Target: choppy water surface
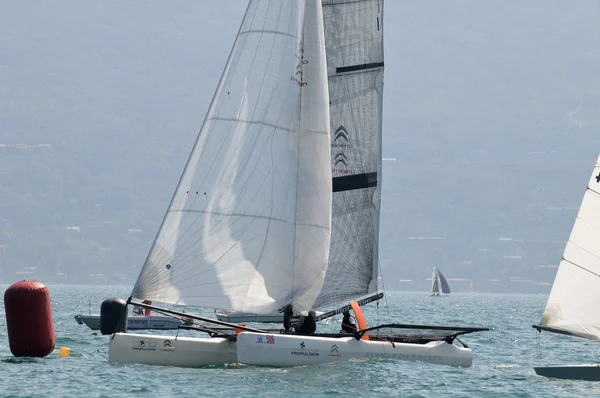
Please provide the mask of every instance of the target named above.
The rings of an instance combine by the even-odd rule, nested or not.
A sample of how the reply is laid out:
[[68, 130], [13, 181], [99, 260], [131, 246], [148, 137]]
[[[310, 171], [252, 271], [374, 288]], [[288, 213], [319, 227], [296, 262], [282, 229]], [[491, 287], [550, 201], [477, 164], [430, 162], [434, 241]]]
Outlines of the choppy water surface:
[[[593, 362], [598, 358], [598, 344], [578, 339], [537, 334], [530, 324], [538, 322], [547, 297], [540, 295], [458, 294], [443, 298], [431, 298], [425, 293], [388, 292], [379, 306], [369, 304], [363, 308], [369, 324], [393, 322], [490, 327], [490, 331], [465, 336], [462, 340], [472, 348], [474, 353], [473, 367], [467, 369], [392, 360], [351, 361], [317, 366], [289, 368], [264, 368], [248, 366], [226, 366], [190, 369], [135, 365], [112, 365], [107, 360], [107, 337], [96, 334], [83, 325], [78, 325], [72, 316], [78, 313], [87, 313], [90, 301], [92, 312], [98, 313], [101, 302], [108, 297], [127, 297], [131, 287], [97, 286], [49, 286], [58, 348], [45, 359], [19, 359], [12, 357], [9, 349], [3, 303], [0, 310], [0, 397], [76, 397], [155, 396], [166, 397], [233, 396], [237, 397], [256, 396], [264, 397], [297, 396], [381, 396], [426, 397], [455, 396], [459, 397], [530, 396], [600, 396], [600, 383], [550, 380], [535, 375], [533, 365]], [[341, 319], [337, 317], [328, 323], [319, 325], [319, 330], [336, 330]], [[57, 358], [60, 345], [71, 348], [72, 355], [67, 358]], [[8, 285], [0, 286], [0, 300]]]

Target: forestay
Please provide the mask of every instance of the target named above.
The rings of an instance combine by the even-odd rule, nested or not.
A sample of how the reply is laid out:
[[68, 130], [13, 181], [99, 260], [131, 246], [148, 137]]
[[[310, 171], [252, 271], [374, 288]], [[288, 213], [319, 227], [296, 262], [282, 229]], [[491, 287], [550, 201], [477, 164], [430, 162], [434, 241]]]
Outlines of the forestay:
[[320, 1], [251, 0], [219, 85], [171, 203], [132, 293], [134, 297], [159, 302], [221, 308], [257, 313], [270, 313], [290, 303], [299, 311], [310, 309], [321, 290], [327, 267], [330, 240], [332, 183], [330, 152], [328, 94], [322, 10]]
[[331, 246], [329, 265], [323, 290], [315, 305], [320, 307], [354, 298], [377, 290], [378, 264], [378, 247], [381, 177], [381, 125], [383, 90], [383, 0], [323, 0], [323, 8], [329, 82], [331, 125], [331, 159], [333, 179], [333, 212]]
[[546, 307], [541, 320], [541, 325], [559, 331], [567, 332], [577, 336], [600, 341], [600, 297], [598, 293], [600, 286], [600, 247], [598, 243], [600, 239], [600, 157], [599, 157], [585, 192], [584, 197], [560, 263]]

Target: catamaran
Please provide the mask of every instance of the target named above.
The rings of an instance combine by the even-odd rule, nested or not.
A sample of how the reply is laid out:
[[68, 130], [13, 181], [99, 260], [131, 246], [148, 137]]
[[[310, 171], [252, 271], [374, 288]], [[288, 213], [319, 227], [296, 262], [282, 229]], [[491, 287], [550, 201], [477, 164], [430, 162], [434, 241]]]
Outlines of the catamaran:
[[437, 296], [435, 297], [444, 296], [450, 294], [450, 290], [449, 285], [444, 275], [434, 266], [432, 274], [432, 283], [431, 296]]
[[[539, 325], [533, 325], [536, 330], [583, 338], [600, 342], [600, 297], [597, 292], [600, 285], [600, 246], [597, 241], [600, 237], [600, 158], [599, 156], [589, 180], [572, 230], [564, 251], [548, 300]], [[534, 367], [535, 371], [538, 375], [561, 379], [576, 379], [600, 381], [600, 365], [596, 363], [588, 364]]]
[[[346, 305], [317, 316], [317, 321], [351, 307], [357, 316], [359, 329], [353, 334], [339, 333], [304, 336], [283, 333], [280, 329], [269, 331], [186, 314], [190, 318], [222, 326], [218, 328], [205, 324], [187, 328], [207, 333], [211, 338], [186, 337], [117, 333], [110, 337], [109, 361], [182, 366], [196, 366], [236, 362], [269, 366], [289, 366], [322, 363], [361, 357], [384, 357], [470, 367], [473, 355], [467, 345], [457, 346], [459, 335], [487, 329], [476, 328], [389, 324], [368, 328], [358, 305], [381, 298], [378, 288], [378, 246], [381, 175], [381, 120], [383, 89], [383, 12], [381, 0], [346, 1], [310, 0], [251, 0], [202, 128], [160, 228], [132, 292], [132, 298], [160, 303], [224, 309], [253, 314], [274, 314], [291, 305], [295, 315], [341, 303]], [[129, 300], [133, 304], [175, 315], [180, 313]], [[409, 331], [398, 335], [399, 328]]]

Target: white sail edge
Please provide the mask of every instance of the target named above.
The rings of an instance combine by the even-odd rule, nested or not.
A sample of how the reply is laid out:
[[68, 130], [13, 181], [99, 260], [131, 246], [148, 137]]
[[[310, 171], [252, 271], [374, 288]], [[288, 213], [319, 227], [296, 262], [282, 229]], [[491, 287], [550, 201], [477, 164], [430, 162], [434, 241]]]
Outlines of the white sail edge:
[[597, 293], [600, 286], [600, 247], [598, 243], [600, 236], [600, 156], [599, 156], [586, 188], [584, 196], [563, 254], [540, 324], [550, 330], [555, 329], [560, 332], [592, 340], [600, 340], [600, 297]]

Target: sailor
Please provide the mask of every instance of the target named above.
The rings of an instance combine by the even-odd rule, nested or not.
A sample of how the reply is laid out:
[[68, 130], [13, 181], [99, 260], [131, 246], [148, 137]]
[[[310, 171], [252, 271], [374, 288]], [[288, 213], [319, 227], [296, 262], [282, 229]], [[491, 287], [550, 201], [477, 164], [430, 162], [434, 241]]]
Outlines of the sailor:
[[341, 328], [341, 333], [353, 333], [357, 331], [356, 321], [355, 319], [350, 313], [349, 309], [345, 309], [343, 312], [343, 318]]
[[293, 311], [291, 303], [284, 308], [283, 312], [283, 316], [284, 318], [283, 323], [285, 331], [285, 333], [289, 333], [291, 328], [291, 318], [293, 315]]
[[309, 335], [314, 333], [316, 329], [316, 314], [314, 310], [310, 310], [307, 316], [301, 316], [301, 322], [299, 326], [295, 328], [296, 334]]

